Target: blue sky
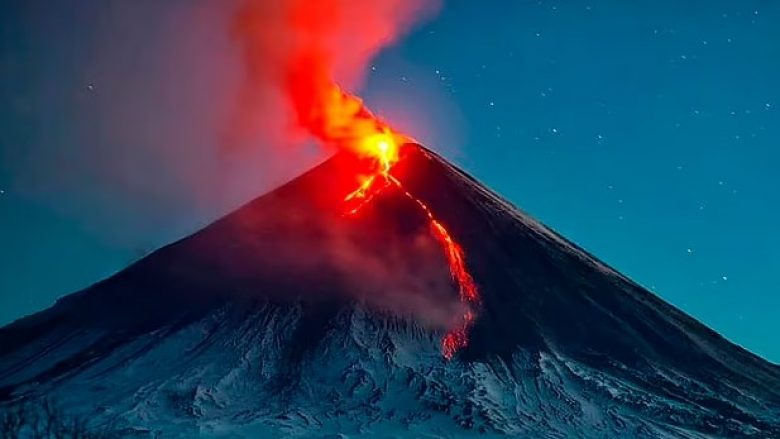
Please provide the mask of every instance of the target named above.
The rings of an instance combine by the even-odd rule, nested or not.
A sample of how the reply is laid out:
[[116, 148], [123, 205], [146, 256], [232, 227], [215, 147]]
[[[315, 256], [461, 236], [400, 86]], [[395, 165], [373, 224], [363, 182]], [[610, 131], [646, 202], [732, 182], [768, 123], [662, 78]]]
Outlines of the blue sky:
[[[780, 209], [776, 202], [780, 187], [780, 25], [780, 3], [768, 1], [483, 1], [449, 0], [438, 16], [376, 58], [363, 93], [369, 104], [525, 210], [623, 272], [740, 345], [780, 363], [779, 324], [776, 316], [780, 301], [774, 275], [780, 271]], [[232, 160], [214, 156], [212, 122], [234, 70], [227, 44], [219, 39], [221, 15], [192, 12], [188, 2], [105, 2], [77, 0], [66, 6], [50, 2], [9, 2], [0, 7], [0, 191], [0, 324], [50, 305], [54, 299], [108, 275], [149, 250], [191, 232], [245, 200], [289, 178], [313, 162], [312, 157], [291, 163], [258, 152]]]

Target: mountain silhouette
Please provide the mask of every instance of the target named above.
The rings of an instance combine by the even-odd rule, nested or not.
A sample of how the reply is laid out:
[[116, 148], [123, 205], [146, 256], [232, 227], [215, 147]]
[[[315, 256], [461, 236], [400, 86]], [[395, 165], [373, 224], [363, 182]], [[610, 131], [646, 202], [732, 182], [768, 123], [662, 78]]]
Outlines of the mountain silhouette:
[[298, 178], [254, 200], [194, 234], [158, 250], [107, 279], [58, 301], [53, 307], [0, 329], [0, 400], [7, 404], [47, 397], [87, 419], [92, 428], [143, 437], [461, 437], [510, 435], [529, 438], [702, 437], [780, 438], [780, 368], [748, 352], [667, 303], [521, 211], [458, 168], [422, 146], [409, 144], [394, 170], [409, 191], [425, 202], [465, 250], [466, 264], [480, 291], [480, 306], [466, 346], [449, 361], [442, 356], [439, 342], [463, 309], [440, 248], [427, 232], [426, 218], [407, 196], [387, 189], [354, 217], [346, 217], [340, 208], [345, 194], [354, 189], [355, 157], [340, 152]]

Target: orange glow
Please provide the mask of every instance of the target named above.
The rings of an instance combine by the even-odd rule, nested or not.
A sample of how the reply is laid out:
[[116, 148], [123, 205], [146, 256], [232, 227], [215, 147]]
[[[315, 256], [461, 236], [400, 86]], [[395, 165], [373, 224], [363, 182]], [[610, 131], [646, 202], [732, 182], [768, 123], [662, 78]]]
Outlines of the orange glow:
[[388, 128], [384, 128], [382, 132], [377, 133], [367, 136], [361, 143], [360, 152], [368, 156], [375, 157], [381, 166], [382, 173], [389, 173], [390, 169], [399, 159], [399, 147], [397, 140], [400, 136], [393, 134]]
[[447, 333], [443, 339], [441, 345], [442, 353], [447, 359], [451, 359], [457, 351], [468, 345], [468, 331], [474, 323], [475, 316], [473, 309], [479, 306], [480, 299], [477, 287], [472, 277], [465, 266], [464, 250], [452, 237], [445, 227], [438, 221], [431, 210], [425, 203], [405, 189], [399, 180], [390, 175], [389, 180], [410, 199], [416, 203], [427, 217], [431, 233], [441, 246], [447, 259], [451, 276], [458, 286], [460, 298], [467, 308], [458, 326]]
[[446, 359], [451, 359], [457, 351], [468, 345], [468, 337], [467, 333], [473, 324], [475, 318], [474, 313], [470, 310], [468, 310], [464, 313], [462, 321], [459, 326], [449, 331], [442, 340], [441, 345], [442, 353]]
[[[253, 118], [259, 109], [254, 103], [268, 92], [280, 92], [289, 108], [292, 127], [307, 132], [332, 149], [346, 151], [359, 158], [358, 162], [371, 164], [365, 172], [356, 174], [359, 186], [344, 198], [344, 210], [347, 215], [355, 215], [378, 195], [389, 189], [400, 190], [420, 208], [428, 220], [431, 234], [440, 244], [448, 262], [453, 279], [458, 283], [461, 298], [471, 311], [478, 303], [477, 289], [465, 266], [463, 250], [423, 202], [408, 191], [391, 173], [395, 164], [400, 160], [399, 148], [410, 141], [368, 110], [361, 99], [345, 91], [335, 82], [334, 77], [351, 86], [359, 86], [370, 61], [377, 52], [392, 42], [416, 20], [436, 11], [439, 2], [421, 2], [414, 0], [300, 0], [278, 1], [241, 0], [230, 27], [230, 35], [240, 46], [245, 73], [235, 118], [237, 137], [241, 137], [255, 125]], [[466, 333], [475, 317], [470, 310], [463, 318], [460, 326], [445, 337], [442, 343], [443, 354], [448, 358], [467, 343]]]
[[346, 215], [355, 215], [378, 195], [390, 187], [394, 187], [418, 206], [428, 221], [430, 233], [439, 244], [447, 260], [451, 276], [458, 286], [460, 300], [468, 307], [456, 327], [447, 332], [441, 342], [442, 355], [449, 360], [461, 349], [468, 345], [468, 333], [475, 320], [474, 310], [479, 306], [480, 301], [477, 287], [465, 264], [465, 251], [454, 239], [442, 223], [437, 219], [428, 205], [406, 189], [399, 179], [391, 174], [393, 166], [400, 160], [398, 139], [406, 139], [394, 133], [384, 126], [382, 131], [371, 133], [358, 143], [359, 148], [354, 151], [360, 156], [371, 158], [373, 165], [372, 173], [366, 176], [358, 188], [345, 197]]
[[313, 106], [307, 106], [308, 111], [298, 114], [299, 122], [317, 137], [327, 143], [350, 151], [359, 157], [375, 159], [381, 166], [384, 171], [388, 171], [398, 160], [399, 145], [408, 142], [408, 138], [392, 131], [386, 123], [377, 117], [366, 108], [361, 99], [345, 92], [333, 83], [321, 84], [322, 90], [305, 93], [315, 95]]
[[[345, 201], [347, 204], [346, 213], [349, 215], [353, 215], [357, 213], [366, 205], [370, 203], [373, 198], [389, 186], [389, 181], [380, 174], [379, 177], [376, 175], [371, 175], [354, 191], [345, 197]], [[377, 179], [381, 179], [381, 183], [377, 183]]]
[[399, 145], [397, 139], [403, 139], [403, 137], [393, 133], [385, 126], [382, 131], [368, 135], [358, 143], [359, 147], [355, 152], [360, 156], [367, 157], [372, 160], [375, 168], [357, 189], [345, 197], [345, 201], [348, 202], [347, 214], [355, 214], [375, 196], [389, 186], [391, 180], [390, 171], [392, 167], [399, 159]]
[[370, 163], [367, 174], [358, 175], [361, 184], [344, 198], [344, 211], [346, 215], [353, 216], [385, 190], [394, 187], [415, 203], [427, 219], [431, 234], [440, 245], [448, 263], [451, 276], [458, 286], [460, 299], [466, 306], [467, 310], [457, 326], [443, 337], [441, 349], [444, 356], [449, 359], [468, 343], [467, 334], [475, 319], [474, 311], [479, 305], [479, 294], [473, 279], [466, 268], [464, 251], [424, 202], [409, 192], [391, 172], [400, 159], [400, 149], [402, 145], [411, 141], [408, 137], [394, 131], [383, 121], [367, 109], [360, 98], [347, 93], [330, 80], [318, 75], [311, 76], [314, 66], [305, 55], [296, 65], [301, 66], [287, 78], [289, 82], [299, 124], [326, 144], [345, 150]]

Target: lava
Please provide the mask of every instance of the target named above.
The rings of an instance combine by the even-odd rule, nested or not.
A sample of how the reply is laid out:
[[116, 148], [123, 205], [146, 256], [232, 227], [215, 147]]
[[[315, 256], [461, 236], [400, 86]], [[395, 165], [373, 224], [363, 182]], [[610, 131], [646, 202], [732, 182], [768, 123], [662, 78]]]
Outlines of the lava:
[[342, 89], [335, 79], [347, 73], [360, 77], [360, 72], [366, 68], [369, 56], [395, 38], [403, 28], [404, 19], [422, 11], [416, 1], [398, 0], [375, 1], [349, 0], [266, 2], [248, 0], [237, 15], [231, 32], [241, 44], [243, 56], [247, 69], [247, 100], [270, 84], [282, 91], [291, 109], [291, 122], [315, 137], [325, 146], [350, 153], [370, 164], [367, 174], [359, 174], [360, 185], [344, 198], [344, 211], [347, 216], [355, 215], [387, 189], [398, 190], [418, 207], [428, 221], [430, 233], [440, 245], [448, 263], [451, 276], [458, 286], [461, 300], [467, 307], [457, 326], [446, 334], [442, 342], [442, 354], [449, 359], [468, 343], [467, 334], [475, 319], [474, 312], [480, 302], [477, 288], [465, 265], [465, 252], [425, 203], [409, 191], [391, 171], [401, 158], [399, 148], [412, 140], [394, 131], [383, 121], [370, 112], [359, 97]]
[[373, 172], [366, 176], [358, 188], [345, 197], [347, 215], [354, 215], [371, 202], [377, 195], [390, 188], [395, 188], [412, 201], [426, 217], [431, 234], [440, 245], [447, 260], [451, 276], [458, 286], [460, 300], [466, 305], [466, 309], [457, 326], [446, 333], [441, 343], [441, 350], [445, 358], [451, 359], [457, 351], [468, 345], [468, 332], [475, 320], [474, 310], [479, 304], [480, 300], [477, 287], [465, 264], [465, 253], [446, 228], [436, 217], [428, 205], [405, 188], [401, 181], [391, 173], [393, 166], [400, 160], [399, 145], [396, 139], [400, 137], [385, 126], [382, 131], [366, 137], [361, 144], [360, 152], [373, 160]]

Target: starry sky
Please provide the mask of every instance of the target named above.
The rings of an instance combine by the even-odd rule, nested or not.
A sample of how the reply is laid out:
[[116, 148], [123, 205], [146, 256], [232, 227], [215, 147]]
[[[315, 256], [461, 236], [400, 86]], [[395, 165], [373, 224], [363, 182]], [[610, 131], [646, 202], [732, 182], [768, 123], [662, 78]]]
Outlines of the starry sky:
[[[780, 362], [779, 291], [774, 279], [780, 271], [780, 209], [776, 203], [780, 187], [780, 3], [768, 0], [620, 0], [566, 1], [446, 0], [440, 14], [376, 57], [361, 93], [372, 108], [440, 152], [529, 213], [733, 341], [774, 362]], [[0, 325], [51, 305], [55, 299], [97, 281], [161, 245], [192, 232], [253, 197], [289, 179], [322, 158], [312, 151], [280, 152], [266, 149], [217, 152], [221, 124], [239, 71], [234, 49], [223, 34], [228, 14], [218, 2], [89, 0], [59, 2], [13, 0], [0, 4]]]

